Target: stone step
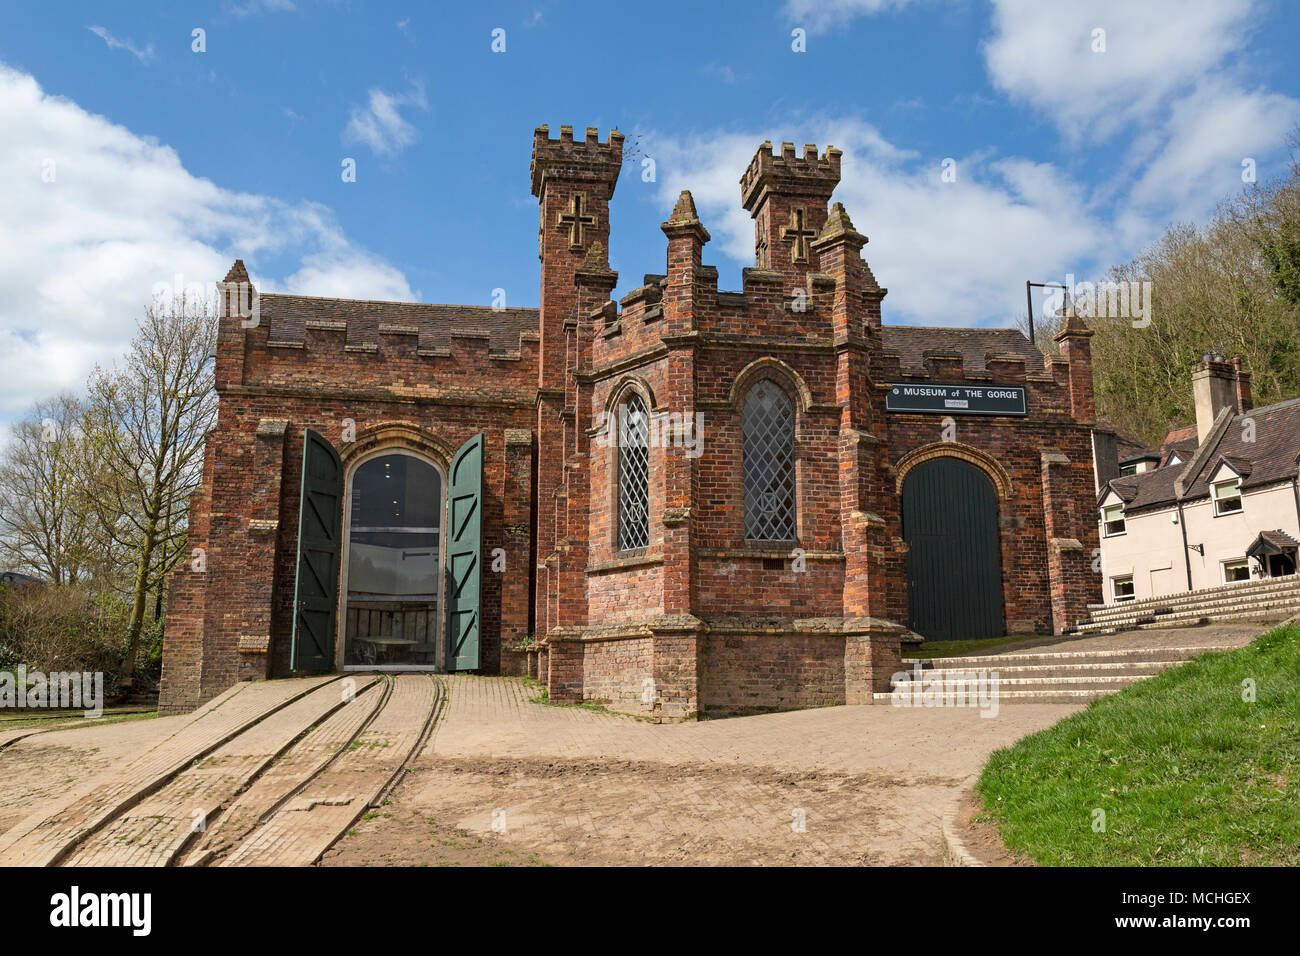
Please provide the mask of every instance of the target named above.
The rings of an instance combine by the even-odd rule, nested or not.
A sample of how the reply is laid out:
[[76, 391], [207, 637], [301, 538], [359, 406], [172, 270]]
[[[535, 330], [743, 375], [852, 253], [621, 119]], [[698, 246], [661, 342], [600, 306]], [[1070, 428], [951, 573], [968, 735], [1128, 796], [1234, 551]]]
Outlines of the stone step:
[[[1232, 618], [1226, 621], [1220, 621], [1216, 623], [1256, 623], [1266, 629], [1281, 623], [1286, 619], [1273, 614], [1261, 614], [1259, 615], [1248, 615]], [[1089, 636], [1104, 636], [1133, 631], [1154, 630], [1165, 630], [1169, 629], [1157, 624], [1141, 624], [1091, 632]], [[1199, 623], [1206, 625], [1216, 622], [1207, 619]]]
[[1035, 677], [1130, 676], [1142, 677], [1150, 676], [1183, 662], [1178, 660], [1138, 661], [1029, 664], [1004, 666], [994, 663], [982, 667], [959, 666], [955, 667], [945, 666], [920, 669], [923, 675], [942, 675], [945, 679], [963, 675], [977, 675], [982, 672], [996, 671], [1002, 678]]
[[1290, 595], [1300, 602], [1300, 580], [1288, 579], [1281, 581], [1253, 582], [1249, 584], [1226, 585], [1189, 592], [1179, 592], [1136, 601], [1089, 606], [1089, 617], [1090, 621], [1102, 621], [1118, 616], [1127, 616], [1134, 613], [1145, 616], [1161, 609], [1176, 611], [1195, 606], [1207, 606], [1221, 602], [1232, 603], [1236, 602], [1249, 603], [1264, 597]]
[[919, 662], [923, 669], [981, 669], [987, 669], [989, 665], [1014, 666], [1136, 662], [1182, 662], [1200, 654], [1221, 648], [1193, 645], [1175, 647], [1149, 647], [1093, 650], [1020, 652], [927, 659], [905, 658], [901, 662], [909, 669]]
[[[1108, 676], [1086, 675], [1059, 677], [1020, 677], [1004, 678], [999, 674], [998, 683], [1000, 688], [1032, 690], [1039, 689], [1101, 689], [1126, 686], [1144, 679], [1149, 675]], [[901, 680], [894, 685], [895, 689], [905, 692], [909, 690], [922, 689], [931, 686], [944, 689], [976, 686], [982, 682], [978, 674], [967, 677], [947, 677], [940, 671], [936, 677], [925, 677], [921, 681]]]
[[1227, 610], [1246, 609], [1264, 606], [1300, 606], [1300, 591], [1286, 591], [1250, 596], [1229, 595], [1195, 602], [1185, 602], [1179, 605], [1146, 609], [1123, 605], [1122, 609], [1103, 615], [1092, 615], [1087, 623], [1104, 623], [1133, 618], [1150, 618], [1167, 621], [1191, 615], [1205, 615], [1217, 613]]
[[[1004, 691], [1000, 689], [997, 698], [997, 704], [1076, 704], [1083, 703], [1109, 695], [1121, 689], [1116, 687], [1109, 689], [1046, 690], [1018, 690]], [[913, 703], [904, 695], [896, 701], [892, 693], [873, 693], [873, 702], [905, 707], [924, 707], [923, 700], [919, 698]]]
[[1212, 622], [1230, 622], [1252, 620], [1285, 620], [1300, 612], [1300, 601], [1275, 602], [1269, 601], [1256, 604], [1234, 605], [1230, 607], [1205, 610], [1192, 610], [1154, 617], [1136, 615], [1124, 618], [1079, 625], [1075, 630], [1076, 634], [1113, 633], [1120, 630], [1148, 629], [1180, 627]]

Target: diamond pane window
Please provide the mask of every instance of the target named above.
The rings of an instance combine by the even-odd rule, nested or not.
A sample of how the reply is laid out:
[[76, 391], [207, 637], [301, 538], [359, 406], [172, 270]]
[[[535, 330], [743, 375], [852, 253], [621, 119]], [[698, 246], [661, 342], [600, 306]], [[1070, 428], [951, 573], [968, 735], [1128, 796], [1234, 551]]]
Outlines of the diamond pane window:
[[756, 384], [747, 394], [742, 413], [743, 441], [743, 468], [745, 499], [745, 536], [747, 540], [793, 541], [796, 536], [794, 460], [794, 411], [792, 401], [783, 389], [769, 379]]
[[648, 542], [648, 419], [646, 407], [639, 395], [633, 394], [619, 410], [618, 433], [618, 481], [619, 497], [618, 520], [618, 549], [625, 550], [646, 547]]

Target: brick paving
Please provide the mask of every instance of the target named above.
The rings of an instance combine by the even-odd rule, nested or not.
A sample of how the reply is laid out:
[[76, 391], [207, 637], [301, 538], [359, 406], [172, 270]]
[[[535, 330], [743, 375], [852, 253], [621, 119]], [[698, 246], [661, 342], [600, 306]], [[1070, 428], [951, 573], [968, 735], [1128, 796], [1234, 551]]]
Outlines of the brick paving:
[[426, 674], [405, 674], [392, 678], [392, 693], [373, 722], [367, 726], [343, 754], [244, 840], [220, 865], [234, 866], [263, 865], [289, 866], [313, 864], [381, 794], [421, 742], [435, 705], [439, 684]]
[[[1069, 639], [1049, 645], [1044, 645], [1006, 653], [1041, 653], [1108, 650], [1142, 650], [1172, 648], [1185, 648], [1228, 649], [1247, 645], [1263, 631], [1259, 624], [1212, 623], [1202, 626], [1123, 631], [1115, 634]], [[988, 653], [1003, 653], [1002, 647]]]
[[208, 865], [219, 860], [244, 841], [266, 815], [306, 784], [356, 736], [365, 722], [373, 717], [387, 700], [387, 685], [372, 686], [368, 692], [361, 693], [359, 684], [358, 694], [353, 700], [311, 730], [233, 801], [209, 826], [204, 834], [180, 860], [180, 865]]
[[[1078, 710], [1071, 704], [1024, 704], [984, 718], [977, 709], [844, 706], [661, 726], [596, 709], [537, 702], [538, 687], [516, 678], [405, 674], [393, 677], [355, 677], [359, 696], [340, 706], [341, 685], [326, 677], [242, 684], [190, 715], [70, 729], [13, 740], [0, 754], [0, 829], [0, 865], [64, 862], [76, 865], [311, 865], [550, 862], [560, 864], [938, 864], [941, 816], [994, 750]], [[1251, 626], [1216, 626], [1110, 635], [1039, 646], [1038, 652], [1166, 647], [1235, 647], [1250, 641]], [[195, 808], [208, 812], [209, 826], [197, 839], [190, 833]], [[429, 719], [441, 703], [442, 715], [428, 736]]]
[[328, 678], [306, 678], [237, 685], [196, 711], [175, 733], [100, 781], [89, 792], [75, 791], [52, 806], [45, 805], [0, 838], [0, 865], [49, 865], [60, 861], [64, 854], [96, 829], [112, 820], [123, 808], [230, 737], [256, 723], [270, 711], [307, 692]]
[[[159, 790], [130, 808], [80, 846], [67, 860], [68, 865], [111, 866], [168, 866], [196, 832], [197, 813], [205, 820], [219, 813], [223, 806], [275, 761], [301, 734], [344, 705], [339, 682], [331, 681], [242, 733], [184, 771]], [[357, 693], [371, 686], [377, 678], [369, 676], [357, 682]]]

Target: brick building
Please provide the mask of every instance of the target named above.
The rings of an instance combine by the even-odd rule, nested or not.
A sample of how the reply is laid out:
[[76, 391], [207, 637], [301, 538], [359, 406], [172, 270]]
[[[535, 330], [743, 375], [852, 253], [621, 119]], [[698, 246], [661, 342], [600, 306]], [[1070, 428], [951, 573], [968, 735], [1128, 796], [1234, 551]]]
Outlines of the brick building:
[[1046, 358], [1018, 331], [882, 326], [883, 289], [860, 254], [867, 241], [831, 196], [840, 176], [840, 151], [763, 144], [740, 179], [741, 201], [755, 222], [755, 260], [738, 291], [722, 291], [702, 252], [711, 237], [684, 191], [665, 223], [667, 266], [615, 303], [608, 208], [623, 163], [621, 134], [551, 137], [543, 125], [532, 142], [531, 187], [540, 204], [541, 308], [503, 310], [249, 293], [241, 261], [228, 275], [216, 370], [221, 403], [191, 521], [196, 560], [175, 572], [169, 601], [161, 706], [187, 710], [239, 679], [354, 667], [464, 669], [539, 676], [555, 700], [600, 700], [665, 718], [870, 700], [895, 671], [907, 627], [931, 639], [1058, 631], [1100, 595], [1088, 561], [1096, 543], [1090, 332], [1072, 318]]

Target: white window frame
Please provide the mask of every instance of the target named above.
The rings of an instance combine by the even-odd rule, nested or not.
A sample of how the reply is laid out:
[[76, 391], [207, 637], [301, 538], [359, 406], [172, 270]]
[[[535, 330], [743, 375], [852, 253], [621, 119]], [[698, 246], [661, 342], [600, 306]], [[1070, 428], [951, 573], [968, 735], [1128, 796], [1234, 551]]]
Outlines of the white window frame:
[[[1107, 538], [1126, 535], [1126, 518], [1123, 503], [1103, 506], [1101, 513], [1103, 536]], [[1115, 531], [1111, 530], [1111, 525], [1116, 523], [1116, 519], [1108, 519], [1106, 514], [1118, 508], [1120, 529]]]
[[1111, 593], [1113, 603], [1119, 603], [1133, 601], [1136, 599], [1135, 591], [1126, 595], [1120, 595], [1116, 587], [1122, 582], [1127, 582], [1131, 588], [1134, 587], [1134, 574], [1116, 576], [1111, 578]]
[[[1240, 514], [1245, 510], [1240, 485], [1241, 481], [1240, 477], [1232, 477], [1211, 483], [1211, 494], [1214, 504], [1214, 513], [1216, 517], [1229, 515]], [[1234, 493], [1225, 495], [1220, 490], [1221, 486], [1232, 485]], [[1237, 508], [1223, 509], [1222, 503], [1232, 501], [1237, 501]]]
[[[1221, 579], [1223, 584], [1231, 584], [1247, 582], [1251, 580], [1250, 565], [1249, 559], [1245, 557], [1229, 559], [1220, 561]], [[1243, 579], [1229, 579], [1227, 572], [1230, 565], [1235, 566], [1239, 565], [1245, 568], [1246, 575]]]

